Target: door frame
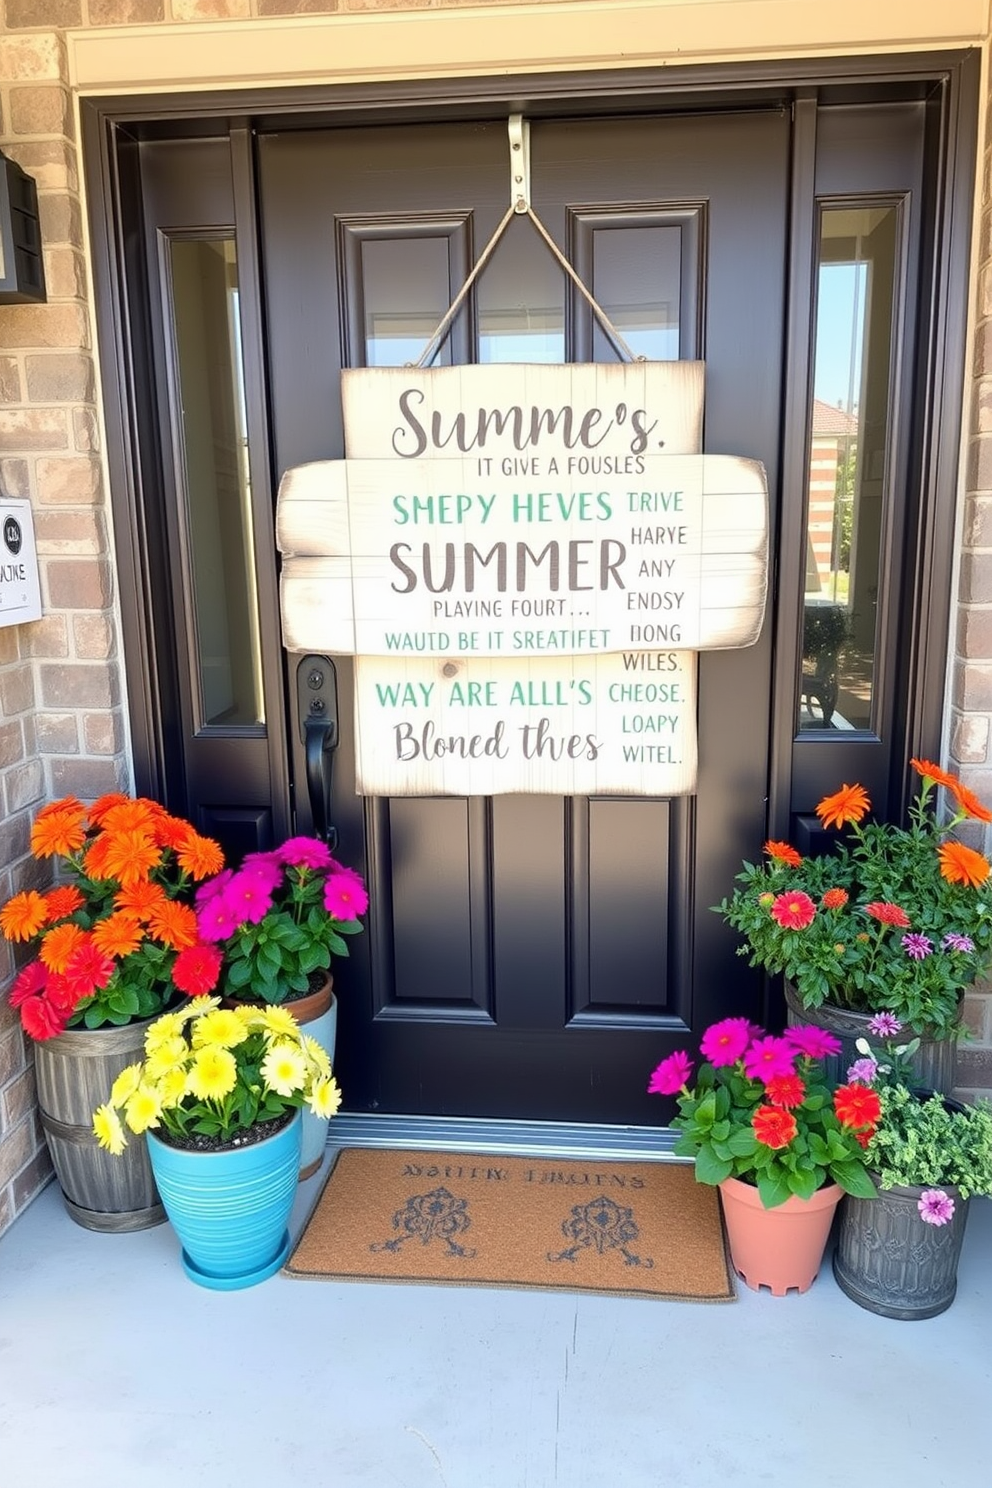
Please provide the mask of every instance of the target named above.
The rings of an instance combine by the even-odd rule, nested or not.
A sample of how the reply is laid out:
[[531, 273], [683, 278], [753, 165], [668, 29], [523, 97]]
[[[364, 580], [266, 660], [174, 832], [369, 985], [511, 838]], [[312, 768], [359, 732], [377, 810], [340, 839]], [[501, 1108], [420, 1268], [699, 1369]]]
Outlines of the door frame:
[[[175, 671], [162, 637], [173, 633], [169, 594], [153, 580], [165, 543], [154, 388], [158, 375], [141, 306], [147, 302], [143, 251], [126, 228], [140, 213], [139, 145], [145, 138], [230, 138], [242, 314], [252, 488], [258, 541], [268, 541], [274, 492], [267, 416], [252, 133], [256, 128], [465, 121], [521, 111], [531, 118], [780, 107], [792, 110], [793, 138], [781, 463], [782, 492], [804, 492], [808, 464], [806, 428], [811, 373], [815, 130], [818, 103], [921, 103], [927, 118], [927, 208], [937, 223], [931, 259], [921, 267], [929, 290], [913, 400], [914, 459], [921, 476], [908, 517], [916, 533], [905, 589], [911, 596], [910, 643], [902, 648], [894, 688], [901, 705], [888, 717], [890, 758], [938, 754], [942, 731], [963, 405], [981, 54], [972, 49], [909, 55], [501, 78], [481, 78], [80, 100], [105, 421], [136, 788], [183, 813]], [[773, 584], [772, 726], [768, 770], [768, 832], [788, 836], [798, 750], [794, 726], [802, 594], [779, 599]], [[293, 755], [286, 714], [271, 713], [267, 722], [276, 832], [291, 831], [293, 804], [284, 764]], [[804, 502], [785, 499], [774, 548], [787, 572], [806, 542]], [[879, 811], [896, 816], [904, 812], [909, 782], [894, 770], [888, 800], [872, 794]], [[276, 570], [263, 564], [257, 573], [262, 613], [277, 613]], [[285, 679], [277, 641], [265, 663], [267, 694], [282, 699]]]

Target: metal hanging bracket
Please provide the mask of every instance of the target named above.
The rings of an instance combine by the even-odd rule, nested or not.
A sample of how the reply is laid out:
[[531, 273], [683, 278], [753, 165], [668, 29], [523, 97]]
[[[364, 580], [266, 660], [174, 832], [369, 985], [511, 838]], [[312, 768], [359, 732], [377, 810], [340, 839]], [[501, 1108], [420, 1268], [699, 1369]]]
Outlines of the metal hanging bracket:
[[530, 125], [521, 114], [512, 114], [508, 120], [508, 130], [510, 153], [510, 199], [514, 212], [522, 214], [530, 209], [531, 199], [530, 155]]

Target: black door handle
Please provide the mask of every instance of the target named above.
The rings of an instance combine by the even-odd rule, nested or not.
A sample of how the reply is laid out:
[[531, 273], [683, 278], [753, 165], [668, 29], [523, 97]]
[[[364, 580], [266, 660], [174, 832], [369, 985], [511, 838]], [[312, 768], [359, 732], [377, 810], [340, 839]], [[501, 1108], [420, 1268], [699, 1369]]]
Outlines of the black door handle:
[[305, 748], [305, 766], [307, 789], [314, 834], [334, 849], [337, 844], [337, 831], [329, 821], [332, 783], [333, 755], [339, 740], [337, 710], [336, 673], [332, 662], [327, 657], [311, 655], [303, 658], [297, 667], [297, 691], [301, 738]]

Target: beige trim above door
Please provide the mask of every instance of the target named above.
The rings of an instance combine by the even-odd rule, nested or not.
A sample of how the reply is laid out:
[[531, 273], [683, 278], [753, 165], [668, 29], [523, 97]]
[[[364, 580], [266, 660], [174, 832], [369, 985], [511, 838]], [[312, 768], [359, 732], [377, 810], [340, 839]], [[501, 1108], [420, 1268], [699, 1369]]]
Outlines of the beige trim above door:
[[483, 5], [410, 12], [401, 9], [272, 19], [233, 19], [222, 22], [67, 30], [70, 83], [78, 94], [125, 94], [244, 87], [558, 71], [872, 53], [958, 47], [984, 42], [989, 36], [988, 0], [887, 0], [837, 0], [825, 7], [820, 0], [552, 0], [540, 5]]

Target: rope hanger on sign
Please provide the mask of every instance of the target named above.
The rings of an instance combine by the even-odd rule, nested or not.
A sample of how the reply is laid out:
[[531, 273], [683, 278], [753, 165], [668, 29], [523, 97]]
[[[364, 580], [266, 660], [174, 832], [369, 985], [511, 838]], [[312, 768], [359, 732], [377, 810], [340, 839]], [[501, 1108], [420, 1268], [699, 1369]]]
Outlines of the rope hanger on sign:
[[646, 360], [636, 355], [589, 290], [533, 209], [530, 200], [530, 172], [529, 123], [517, 114], [509, 116], [508, 127], [510, 154], [510, 205], [483, 250], [415, 365], [418, 369], [428, 366], [438, 351], [473, 285], [488, 263], [512, 218], [516, 215], [526, 215], [561, 267], [586, 301], [620, 356], [632, 362]]

